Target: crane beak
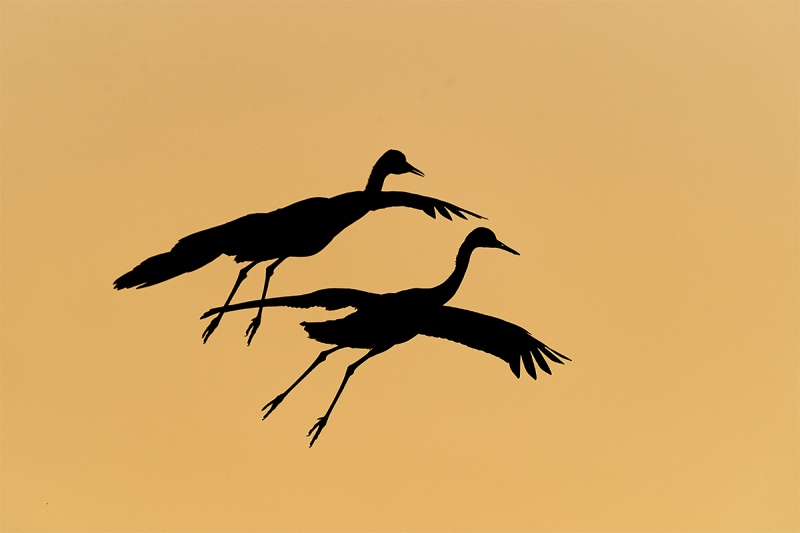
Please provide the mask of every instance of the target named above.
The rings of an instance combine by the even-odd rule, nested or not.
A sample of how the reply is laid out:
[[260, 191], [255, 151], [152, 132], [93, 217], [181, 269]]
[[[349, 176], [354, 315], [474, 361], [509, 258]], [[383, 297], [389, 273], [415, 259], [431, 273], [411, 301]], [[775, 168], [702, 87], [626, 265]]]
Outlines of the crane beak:
[[511, 253], [515, 255], [521, 255], [516, 251], [498, 240], [496, 244], [497, 248], [504, 250]]
[[424, 177], [424, 173], [410, 164], [407, 163], [408, 167], [409, 168], [405, 172], [410, 172], [414, 174], [419, 176]]

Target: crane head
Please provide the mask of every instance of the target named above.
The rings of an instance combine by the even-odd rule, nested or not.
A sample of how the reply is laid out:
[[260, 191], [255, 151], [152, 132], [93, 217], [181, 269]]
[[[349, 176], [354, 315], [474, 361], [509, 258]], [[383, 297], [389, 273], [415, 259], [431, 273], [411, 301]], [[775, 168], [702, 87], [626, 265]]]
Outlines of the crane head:
[[497, 239], [493, 231], [485, 227], [479, 227], [472, 231], [467, 237], [463, 245], [475, 248], [481, 247], [496, 248], [506, 251], [515, 255], [520, 255], [519, 253]]
[[416, 175], [424, 177], [424, 173], [407, 162], [406, 157], [403, 153], [397, 150], [387, 150], [379, 159], [376, 163], [373, 169], [373, 173], [378, 172], [385, 175], [396, 174], [412, 173]]

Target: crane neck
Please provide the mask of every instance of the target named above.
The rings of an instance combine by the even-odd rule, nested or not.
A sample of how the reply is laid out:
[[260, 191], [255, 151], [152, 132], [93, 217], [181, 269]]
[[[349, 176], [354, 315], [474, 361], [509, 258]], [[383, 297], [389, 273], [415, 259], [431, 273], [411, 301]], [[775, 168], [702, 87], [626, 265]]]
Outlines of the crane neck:
[[386, 171], [382, 169], [376, 164], [373, 168], [369, 177], [365, 190], [367, 192], [381, 192], [384, 182], [388, 175]]
[[433, 289], [442, 305], [448, 302], [457, 292], [463, 280], [469, 265], [471, 255], [475, 248], [465, 243], [461, 247], [457, 253], [454, 270], [448, 278], [441, 284]]

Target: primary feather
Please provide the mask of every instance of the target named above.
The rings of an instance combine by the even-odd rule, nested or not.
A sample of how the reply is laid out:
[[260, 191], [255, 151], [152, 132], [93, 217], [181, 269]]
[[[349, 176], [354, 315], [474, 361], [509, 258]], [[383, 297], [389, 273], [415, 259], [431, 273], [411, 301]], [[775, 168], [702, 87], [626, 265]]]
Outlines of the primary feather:
[[447, 306], [443, 306], [428, 313], [428, 320], [422, 324], [419, 334], [450, 340], [493, 355], [507, 362], [515, 375], [520, 378], [520, 359], [531, 378], [537, 379], [534, 359], [545, 373], [551, 373], [545, 357], [556, 363], [563, 364], [562, 358], [569, 361], [569, 358], [554, 350], [535, 338], [522, 327], [498, 318], [463, 309]]

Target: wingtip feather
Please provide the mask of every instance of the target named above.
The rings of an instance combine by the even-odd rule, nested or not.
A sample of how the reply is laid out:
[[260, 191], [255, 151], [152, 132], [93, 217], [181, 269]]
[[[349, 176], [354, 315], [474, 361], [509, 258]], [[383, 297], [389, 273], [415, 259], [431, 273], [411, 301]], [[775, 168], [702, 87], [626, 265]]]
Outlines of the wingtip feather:
[[563, 365], [565, 363], [560, 359], [554, 354], [550, 352], [552, 352], [552, 351], [549, 347], [545, 346], [543, 346], [538, 349], [547, 357], [547, 358], [556, 363]]
[[449, 220], [452, 220], [452, 217], [448, 211], [446, 207], [441, 206], [437, 205], [436, 207], [436, 211], [438, 211], [440, 215]]
[[551, 351], [560, 357], [567, 360], [568, 361], [572, 361], [572, 359], [553, 349], [548, 346], [547, 349]]
[[536, 367], [531, 356], [531, 352], [525, 352], [521, 354], [521, 359], [528, 374], [535, 380], [537, 379]]

